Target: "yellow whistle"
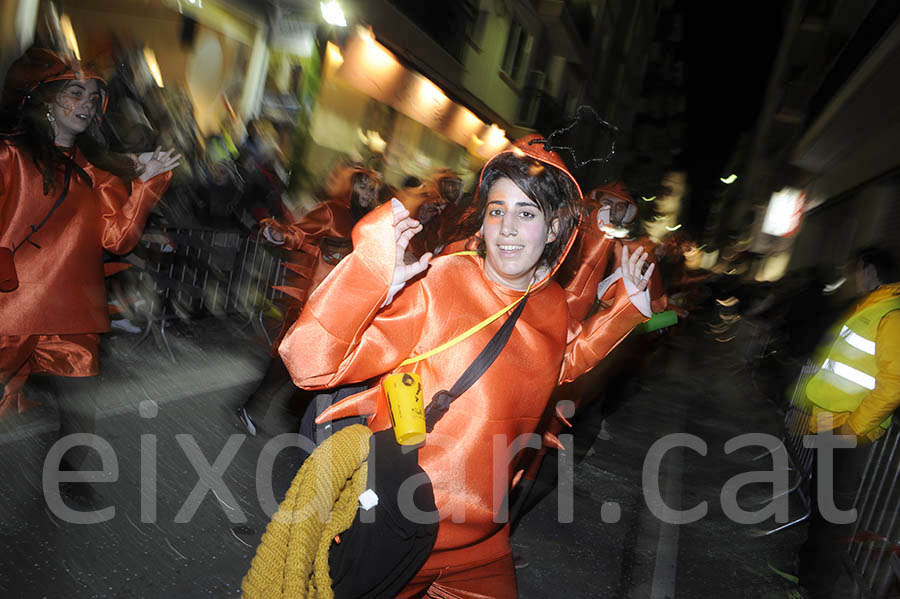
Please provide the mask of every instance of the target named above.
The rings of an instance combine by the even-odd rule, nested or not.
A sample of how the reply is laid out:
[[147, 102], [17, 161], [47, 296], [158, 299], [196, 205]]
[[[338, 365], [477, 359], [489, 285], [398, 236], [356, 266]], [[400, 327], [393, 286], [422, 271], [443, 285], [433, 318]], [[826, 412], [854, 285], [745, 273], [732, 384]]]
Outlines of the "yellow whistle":
[[394, 433], [398, 443], [402, 445], [417, 445], [424, 442], [426, 434], [423, 394], [420, 375], [413, 373], [396, 373], [387, 376], [382, 384], [389, 404]]

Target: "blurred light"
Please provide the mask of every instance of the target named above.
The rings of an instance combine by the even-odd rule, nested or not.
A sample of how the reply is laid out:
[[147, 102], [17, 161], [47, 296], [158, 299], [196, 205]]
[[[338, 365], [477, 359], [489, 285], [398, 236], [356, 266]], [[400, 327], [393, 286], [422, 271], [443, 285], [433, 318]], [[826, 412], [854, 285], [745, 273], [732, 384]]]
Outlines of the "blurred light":
[[364, 131], [357, 127], [357, 134], [358, 138], [364, 146], [376, 153], [383, 153], [386, 147], [387, 142], [381, 137], [379, 131], [368, 130]]
[[327, 2], [321, 2], [320, 5], [323, 18], [328, 24], [341, 27], [345, 27], [347, 24], [344, 14], [337, 0], [330, 0]]
[[737, 337], [733, 335], [732, 336], [725, 338], [721, 338], [717, 337], [715, 341], [722, 343], [726, 343], [731, 341]]
[[823, 294], [829, 294], [833, 293], [843, 285], [847, 281], [846, 277], [842, 277], [835, 282], [825, 285], [823, 288]]
[[344, 59], [339, 48], [333, 43], [329, 41], [326, 47], [327, 57], [330, 63], [334, 65], [339, 66], [344, 62]]
[[646, 197], [642, 196], [642, 200], [646, 202], [651, 202], [655, 200], [656, 198], [656, 196]]
[[787, 237], [794, 233], [799, 226], [806, 199], [805, 193], [799, 189], [786, 187], [778, 192], [772, 194], [761, 228], [762, 232], [779, 237]]
[[419, 100], [424, 106], [426, 111], [434, 112], [437, 106], [447, 104], [450, 100], [439, 87], [425, 77], [420, 77], [418, 83], [418, 88]]
[[369, 143], [368, 147], [375, 153], [381, 154], [385, 151], [387, 143], [380, 135], [380, 133], [376, 131], [369, 131], [368, 134], [369, 139]]
[[761, 282], [773, 282], [779, 280], [786, 272], [791, 256], [791, 251], [783, 251], [769, 256], [765, 259], [755, 277], [755, 280]]
[[61, 29], [65, 38], [66, 43], [69, 48], [74, 54], [76, 59], [80, 61], [81, 60], [78, 45], [70, 19], [67, 14], [61, 15], [59, 20]]
[[668, 226], [664, 227], [669, 231], [672, 232], [676, 231], [682, 227], [682, 225], [680, 224], [678, 224], [673, 227]]
[[619, 239], [627, 237], [630, 233], [629, 229], [625, 228], [621, 228], [610, 225], [605, 225], [599, 228], [601, 231], [610, 237]]
[[728, 177], [724, 178], [720, 178], [720, 181], [726, 184], [731, 184], [735, 182], [738, 178], [736, 174], [732, 173]]
[[739, 302], [739, 299], [733, 296], [732, 296], [724, 300], [718, 299], [715, 301], [720, 305], [727, 307], [733, 306]]
[[144, 48], [143, 54], [151, 74], [158, 87], [164, 87], [160, 69], [154, 52], [150, 47], [146, 46]]
[[[363, 29], [361, 36], [366, 44], [365, 52], [367, 61], [367, 66], [376, 69], [382, 70], [394, 67], [399, 65], [392, 54], [384, 48], [381, 44], [377, 42], [371, 29]], [[377, 74], [372, 73], [373, 76]]]

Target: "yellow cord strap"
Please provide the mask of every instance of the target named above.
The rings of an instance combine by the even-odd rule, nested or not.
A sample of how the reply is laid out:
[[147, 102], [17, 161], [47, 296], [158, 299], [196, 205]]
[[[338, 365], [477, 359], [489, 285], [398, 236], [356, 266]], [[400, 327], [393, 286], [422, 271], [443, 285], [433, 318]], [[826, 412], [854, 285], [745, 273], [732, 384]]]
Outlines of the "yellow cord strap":
[[[524, 294], [516, 300], [481, 322], [472, 327], [463, 333], [441, 345], [420, 355], [409, 358], [402, 362], [399, 366], [405, 366], [423, 360], [443, 351], [464, 340], [489, 325], [507, 312], [515, 307], [530, 291], [531, 286], [530, 283]], [[448, 255], [477, 255], [476, 251], [462, 251]]]

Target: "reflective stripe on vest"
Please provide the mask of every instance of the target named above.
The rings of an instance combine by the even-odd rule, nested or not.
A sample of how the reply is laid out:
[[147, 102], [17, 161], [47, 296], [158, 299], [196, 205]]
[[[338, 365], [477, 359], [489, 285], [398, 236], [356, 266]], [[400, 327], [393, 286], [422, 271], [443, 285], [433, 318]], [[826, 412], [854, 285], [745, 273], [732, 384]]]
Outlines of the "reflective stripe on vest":
[[875, 341], [868, 340], [852, 331], [845, 325], [841, 329], [840, 337], [850, 345], [855, 348], [868, 354], [874, 356], [876, 346]]
[[830, 371], [836, 375], [868, 390], [874, 389], [876, 384], [876, 378], [869, 375], [846, 364], [830, 359], [826, 359], [822, 366], [823, 370]]

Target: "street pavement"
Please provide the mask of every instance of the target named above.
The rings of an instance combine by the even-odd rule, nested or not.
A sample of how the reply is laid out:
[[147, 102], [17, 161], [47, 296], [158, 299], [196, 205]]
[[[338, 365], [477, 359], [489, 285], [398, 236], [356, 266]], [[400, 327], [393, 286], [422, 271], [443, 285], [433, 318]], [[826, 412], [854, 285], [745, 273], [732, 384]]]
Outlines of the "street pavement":
[[[298, 465], [301, 451], [290, 447], [276, 454], [269, 438], [246, 436], [233, 412], [259, 380], [268, 360], [266, 343], [255, 329], [208, 317], [190, 324], [169, 327], [174, 362], [152, 336], [135, 349], [138, 336], [117, 334], [104, 338], [97, 432], [112, 447], [117, 473], [107, 462], [108, 481], [95, 483], [89, 506], [116, 510], [108, 521], [92, 524], [69, 523], [51, 510], [42, 492], [42, 464], [58, 427], [55, 403], [38, 383], [27, 390], [43, 406], [0, 423], [0, 481], [0, 598], [151, 598], [236, 597], [266, 523], [266, 495], [281, 499]], [[802, 525], [768, 537], [758, 533], [774, 525], [773, 517], [756, 524], [737, 524], [723, 512], [721, 494], [726, 481], [739, 474], [771, 468], [772, 459], [752, 460], [764, 450], [754, 446], [725, 453], [725, 442], [743, 433], [777, 434], [780, 418], [752, 382], [741, 337], [721, 344], [705, 333], [703, 322], [692, 322], [651, 344], [639, 373], [618, 382], [607, 398], [578, 415], [562, 461], [555, 451], [549, 454], [530, 498], [533, 504], [520, 519], [512, 538], [521, 598], [542, 599], [550, 596], [621, 598], [787, 597], [798, 588], [772, 571], [770, 565], [789, 570], [804, 533]], [[667, 509], [686, 510], [706, 501], [707, 515], [687, 525], [662, 521], [659, 516]], [[654, 444], [674, 439], [696, 445], [663, 453], [658, 476], [650, 476]], [[742, 488], [737, 498], [745, 510], [771, 493], [771, 485], [751, 484]], [[572, 479], [572, 521], [560, 521], [557, 488]], [[268, 471], [273, 458], [271, 489], [257, 489], [257, 470]], [[575, 464], [562, 468], [561, 485], [555, 485], [558, 462]], [[142, 484], [155, 469], [156, 485]], [[209, 493], [201, 480], [218, 490]], [[800, 507], [791, 502], [792, 517]]]

